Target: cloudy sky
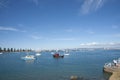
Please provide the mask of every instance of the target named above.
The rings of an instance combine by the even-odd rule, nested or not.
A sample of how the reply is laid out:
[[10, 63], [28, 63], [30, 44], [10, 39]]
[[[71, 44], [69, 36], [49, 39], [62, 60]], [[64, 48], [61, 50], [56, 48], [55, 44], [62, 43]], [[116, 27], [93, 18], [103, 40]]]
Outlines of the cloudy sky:
[[0, 45], [1, 47], [14, 48], [19, 48], [48, 49], [69, 48], [90, 47], [94, 46], [101, 47], [108, 47], [110, 46], [115, 47], [119, 47], [120, 45], [120, 0], [0, 0]]

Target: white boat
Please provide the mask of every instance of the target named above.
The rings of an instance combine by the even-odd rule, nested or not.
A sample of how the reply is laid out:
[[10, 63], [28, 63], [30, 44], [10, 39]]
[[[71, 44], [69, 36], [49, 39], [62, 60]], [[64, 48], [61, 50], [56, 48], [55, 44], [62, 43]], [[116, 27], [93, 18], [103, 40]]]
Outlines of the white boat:
[[54, 52], [51, 52], [51, 54], [54, 54]]
[[0, 54], [3, 54], [1, 51]]
[[42, 55], [39, 53], [34, 54], [37, 56], [38, 56]]
[[67, 53], [63, 54], [66, 55], [70, 55]]
[[26, 56], [21, 58], [24, 60], [34, 60], [35, 58], [35, 56], [33, 55], [28, 55]]
[[67, 50], [66, 49], [64, 55], [69, 55], [69, 51]]

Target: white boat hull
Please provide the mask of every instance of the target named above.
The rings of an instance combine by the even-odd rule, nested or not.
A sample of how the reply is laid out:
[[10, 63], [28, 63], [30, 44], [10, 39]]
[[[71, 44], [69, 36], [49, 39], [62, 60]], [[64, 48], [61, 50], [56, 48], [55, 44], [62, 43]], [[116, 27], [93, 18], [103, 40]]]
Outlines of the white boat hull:
[[24, 60], [34, 60], [36, 58], [32, 55], [28, 55], [24, 57], [21, 58]]

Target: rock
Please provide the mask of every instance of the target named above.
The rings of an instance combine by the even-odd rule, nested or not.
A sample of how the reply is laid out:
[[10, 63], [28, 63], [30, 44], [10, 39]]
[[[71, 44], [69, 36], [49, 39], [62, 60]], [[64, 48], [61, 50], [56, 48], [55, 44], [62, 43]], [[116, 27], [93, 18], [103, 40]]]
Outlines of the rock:
[[72, 76], [71, 75], [70, 80], [78, 80], [78, 76]]

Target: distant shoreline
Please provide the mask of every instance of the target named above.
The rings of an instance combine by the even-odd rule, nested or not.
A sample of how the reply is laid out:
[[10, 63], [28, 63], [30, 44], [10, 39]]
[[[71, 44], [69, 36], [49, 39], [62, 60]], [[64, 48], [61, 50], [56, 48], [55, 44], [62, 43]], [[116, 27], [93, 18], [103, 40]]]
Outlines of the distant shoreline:
[[25, 49], [17, 48], [19, 49], [13, 48], [1, 48], [0, 46], [0, 53], [13, 52], [30, 52], [34, 50], [31, 49]]

